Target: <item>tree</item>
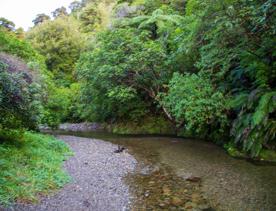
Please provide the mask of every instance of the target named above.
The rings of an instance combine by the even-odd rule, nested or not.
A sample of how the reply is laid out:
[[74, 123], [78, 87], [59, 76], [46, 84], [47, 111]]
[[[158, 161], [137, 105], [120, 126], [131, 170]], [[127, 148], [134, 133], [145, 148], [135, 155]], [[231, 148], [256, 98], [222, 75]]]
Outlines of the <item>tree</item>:
[[[240, 149], [248, 153], [253, 157], [257, 157], [263, 148], [275, 148], [276, 125], [275, 116], [275, 85], [276, 83], [275, 64], [275, 43], [275, 8], [272, 1], [253, 1], [249, 2], [244, 0], [226, 1], [207, 1], [191, 0], [187, 2], [185, 22], [176, 37], [178, 47], [175, 54], [182, 59], [190, 58], [194, 67], [194, 72], [204, 72], [210, 76], [213, 84], [229, 98], [227, 102], [228, 108], [227, 115], [232, 134], [228, 133], [229, 139]], [[187, 62], [183, 62], [182, 66], [187, 65]]]
[[42, 106], [41, 103], [41, 95], [42, 91], [36, 81], [35, 77], [33, 73], [27, 66], [24, 62], [17, 58], [7, 54], [1, 53], [0, 56], [0, 114], [1, 112], [0, 121], [0, 130], [4, 130], [24, 128], [36, 129], [40, 120], [40, 114]]
[[83, 31], [86, 32], [91, 32], [93, 31], [100, 26], [102, 19], [100, 11], [98, 8], [98, 4], [94, 3], [90, 3], [92, 4], [88, 4], [82, 11], [79, 16], [79, 19], [82, 25]]
[[24, 39], [25, 35], [25, 32], [23, 28], [21, 26], [19, 29], [18, 27], [15, 31], [16, 37], [20, 39]]
[[80, 10], [83, 6], [82, 2], [78, 1], [74, 1], [69, 5], [69, 10], [70, 8], [71, 12], [75, 12]]
[[139, 29], [149, 29], [152, 33], [153, 39], [157, 39], [160, 36], [167, 36], [169, 32], [170, 27], [173, 25], [180, 25], [181, 21], [182, 19], [183, 21], [183, 17], [179, 15], [168, 15], [163, 13], [165, 12], [161, 9], [157, 9], [150, 15], [144, 15], [135, 17], [126, 22], [127, 25], [138, 25]]
[[54, 11], [52, 13], [53, 17], [56, 18], [64, 16], [67, 16], [68, 14], [67, 9], [66, 8], [62, 6], [63, 7], [58, 8]]
[[78, 24], [75, 19], [69, 17], [65, 18], [58, 18], [53, 21], [48, 21], [38, 25], [28, 32], [26, 37], [32, 44], [35, 49], [43, 55], [45, 56], [48, 69], [53, 72], [56, 80], [59, 85], [64, 85], [68, 86], [74, 81], [73, 76], [73, 72], [75, 68], [75, 64], [79, 57], [84, 45], [84, 40], [83, 35], [79, 32], [79, 28]]
[[97, 44], [92, 51], [82, 56], [78, 65], [78, 74], [83, 83], [83, 93], [87, 109], [89, 109], [88, 115], [102, 114], [102, 120], [126, 118], [138, 118], [146, 112], [152, 104], [155, 104], [159, 102], [158, 93], [162, 91], [170, 78], [171, 72], [170, 68], [165, 65], [166, 54], [160, 42], [156, 42], [151, 40], [148, 32], [142, 32], [132, 29], [116, 29], [118, 30], [108, 31], [98, 36]]
[[44, 22], [45, 21], [50, 20], [50, 16], [47, 15], [43, 13], [42, 14], [38, 14], [36, 17], [32, 22], [33, 22], [35, 26]]
[[10, 31], [14, 31], [15, 29], [15, 24], [11, 21], [5, 18], [1, 17], [0, 20], [0, 26], [5, 28], [6, 30]]
[[178, 73], [174, 73], [174, 77], [170, 80], [168, 92], [160, 95], [161, 99], [161, 104], [164, 106], [174, 119], [179, 129], [183, 127], [191, 134], [206, 138], [210, 138], [214, 133], [223, 134], [225, 131], [225, 127], [227, 123], [227, 118], [225, 114], [226, 109], [224, 96], [222, 92], [216, 90], [208, 76], [201, 73], [197, 74], [188, 74], [182, 75]]

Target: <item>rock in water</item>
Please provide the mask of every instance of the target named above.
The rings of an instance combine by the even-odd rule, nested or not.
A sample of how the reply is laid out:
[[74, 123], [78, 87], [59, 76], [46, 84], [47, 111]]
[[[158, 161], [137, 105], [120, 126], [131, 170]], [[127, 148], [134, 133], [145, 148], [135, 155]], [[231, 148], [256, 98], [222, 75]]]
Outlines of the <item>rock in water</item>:
[[191, 176], [185, 179], [188, 181], [193, 182], [200, 182], [201, 180], [201, 178], [199, 177], [193, 176]]

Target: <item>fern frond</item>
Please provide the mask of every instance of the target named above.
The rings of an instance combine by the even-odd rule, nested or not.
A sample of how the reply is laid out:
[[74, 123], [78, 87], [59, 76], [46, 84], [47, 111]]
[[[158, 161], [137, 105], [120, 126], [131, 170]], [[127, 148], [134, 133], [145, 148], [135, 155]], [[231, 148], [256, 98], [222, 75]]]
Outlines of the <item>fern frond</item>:
[[260, 98], [259, 103], [256, 109], [252, 119], [253, 119], [253, 125], [256, 126], [261, 123], [264, 119], [268, 117], [269, 113], [273, 112], [276, 108], [274, 106], [274, 110], [270, 111], [269, 107], [270, 108], [271, 107], [270, 104], [273, 104], [273, 96], [276, 96], [276, 92], [269, 92], [265, 94]]

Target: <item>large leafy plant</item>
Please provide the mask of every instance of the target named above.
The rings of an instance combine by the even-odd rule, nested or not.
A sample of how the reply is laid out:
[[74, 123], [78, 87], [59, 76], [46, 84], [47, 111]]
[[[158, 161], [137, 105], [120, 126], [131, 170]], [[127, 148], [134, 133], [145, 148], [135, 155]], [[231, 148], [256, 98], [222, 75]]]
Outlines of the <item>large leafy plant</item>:
[[179, 127], [180, 126], [184, 126], [186, 130], [190, 131], [194, 134], [204, 137], [208, 137], [211, 132], [217, 132], [221, 134], [224, 132], [225, 127], [227, 123], [227, 119], [225, 113], [226, 108], [225, 105], [225, 99], [222, 92], [216, 90], [212, 84], [210, 79], [206, 75], [200, 74], [188, 74], [182, 75], [176, 72], [169, 84], [169, 90], [167, 94], [162, 94], [162, 103], [172, 115]]
[[41, 93], [40, 86], [32, 71], [21, 61], [17, 58], [3, 53], [0, 56], [0, 114], [1, 112], [0, 121], [0, 129], [9, 129], [28, 128], [35, 129], [40, 121], [40, 113], [42, 108], [41, 101]]
[[167, 68], [165, 62], [166, 54], [161, 44], [151, 40], [148, 32], [141, 32], [136, 29], [118, 29], [106, 32], [100, 35], [93, 50], [82, 57], [79, 63], [79, 76], [85, 85], [83, 91], [86, 102], [95, 113], [101, 113], [105, 118], [112, 117], [128, 117], [132, 114], [142, 114], [146, 111], [145, 107], [156, 101], [159, 91], [163, 89], [163, 84], [167, 83], [171, 73], [169, 68]]

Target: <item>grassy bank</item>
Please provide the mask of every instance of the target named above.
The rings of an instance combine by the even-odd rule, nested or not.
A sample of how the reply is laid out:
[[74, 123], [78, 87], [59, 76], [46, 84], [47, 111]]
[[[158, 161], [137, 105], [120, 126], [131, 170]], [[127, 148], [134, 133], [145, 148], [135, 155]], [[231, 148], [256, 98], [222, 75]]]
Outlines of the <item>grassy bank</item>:
[[63, 171], [62, 166], [63, 162], [71, 153], [66, 144], [57, 140], [53, 137], [35, 133], [25, 132], [20, 140], [3, 140], [3, 136], [0, 145], [0, 204], [5, 205], [15, 201], [32, 202], [37, 200], [38, 195], [46, 194], [62, 186], [69, 181], [69, 176]]

